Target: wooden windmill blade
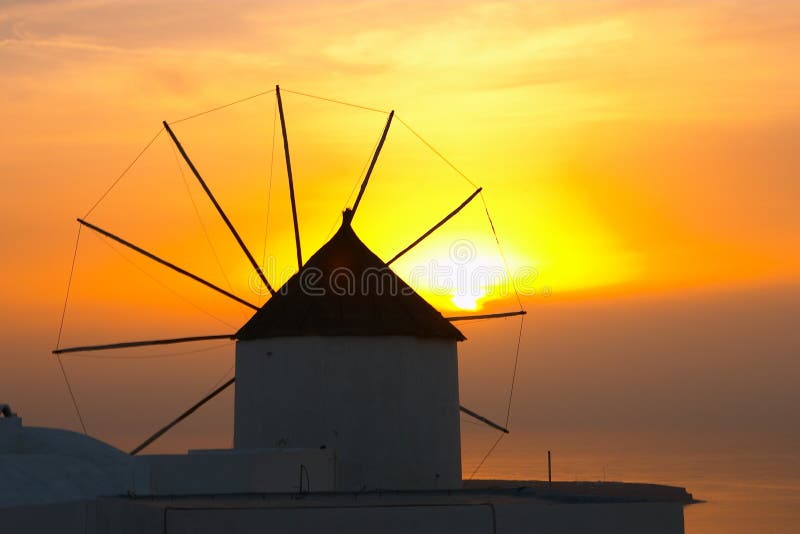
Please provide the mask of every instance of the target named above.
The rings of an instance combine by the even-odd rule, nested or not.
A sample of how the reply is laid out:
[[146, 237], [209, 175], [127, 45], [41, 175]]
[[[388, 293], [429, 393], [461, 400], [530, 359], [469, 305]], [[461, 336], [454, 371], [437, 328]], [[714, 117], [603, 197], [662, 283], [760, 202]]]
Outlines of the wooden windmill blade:
[[395, 261], [415, 247], [426, 238], [457, 214], [465, 207], [482, 191], [482, 187], [479, 187], [462, 203], [412, 243], [396, 254], [392, 258], [385, 263], [390, 266]]
[[221, 339], [234, 339], [236, 334], [219, 334], [215, 335], [209, 335], [162, 339], [121, 342], [109, 344], [80, 346], [64, 348], [54, 349], [51, 354], [62, 354], [106, 350], [120, 349], [183, 343], [192, 342], [197, 342]]
[[294, 187], [293, 177], [286, 125], [282, 100], [280, 92], [280, 88], [277, 84], [275, 89], [280, 119], [288, 181], [293, 222], [298, 270], [302, 267], [303, 264], [296, 201]]
[[182, 156], [221, 217], [251, 264], [271, 294], [276, 292], [269, 283], [265, 275], [228, 217], [193, 163], [167, 122], [163, 120], [163, 125]]
[[351, 218], [354, 216], [361, 201], [378, 158], [386, 139], [395, 112], [393, 110], [389, 113], [387, 121], [372, 158], [360, 188], [359, 192], [351, 210], [352, 212]]
[[257, 310], [258, 306], [252, 304], [239, 297], [172, 263], [163, 259], [124, 239], [95, 225], [81, 219], [76, 219], [80, 224], [131, 249], [168, 268], [200, 283], [235, 301], [252, 309]]
[[528, 313], [524, 310], [518, 310], [516, 311], [485, 314], [458, 316], [444, 317], [451, 322], [457, 321], [478, 320], [510, 317], [517, 316], [522, 316]]

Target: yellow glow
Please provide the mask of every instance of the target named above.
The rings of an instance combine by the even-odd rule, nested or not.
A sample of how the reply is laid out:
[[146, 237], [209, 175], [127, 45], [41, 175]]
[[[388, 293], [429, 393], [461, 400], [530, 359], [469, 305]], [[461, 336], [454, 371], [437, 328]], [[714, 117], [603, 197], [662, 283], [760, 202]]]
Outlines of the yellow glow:
[[453, 295], [452, 300], [453, 304], [459, 308], [459, 309], [473, 311], [478, 309], [478, 301], [480, 297], [473, 295], [465, 294], [463, 295]]

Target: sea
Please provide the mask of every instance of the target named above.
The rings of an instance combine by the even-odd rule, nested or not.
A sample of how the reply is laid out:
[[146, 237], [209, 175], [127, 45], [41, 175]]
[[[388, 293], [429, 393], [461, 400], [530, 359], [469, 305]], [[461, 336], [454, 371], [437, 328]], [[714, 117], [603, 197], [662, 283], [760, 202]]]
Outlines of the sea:
[[[709, 436], [700, 431], [690, 435], [661, 434], [631, 436], [621, 432], [570, 433], [554, 431], [546, 434], [529, 432], [522, 436], [511, 434], [500, 442], [473, 478], [499, 478], [547, 480], [547, 442], [551, 444], [551, 467], [553, 480], [573, 480], [645, 482], [685, 487], [700, 502], [684, 507], [685, 533], [693, 534], [800, 534], [800, 451], [793, 440], [767, 439], [757, 436], [725, 439], [720, 436]], [[482, 435], [475, 429], [465, 435], [463, 461], [465, 479], [469, 476], [496, 439], [494, 435]]]

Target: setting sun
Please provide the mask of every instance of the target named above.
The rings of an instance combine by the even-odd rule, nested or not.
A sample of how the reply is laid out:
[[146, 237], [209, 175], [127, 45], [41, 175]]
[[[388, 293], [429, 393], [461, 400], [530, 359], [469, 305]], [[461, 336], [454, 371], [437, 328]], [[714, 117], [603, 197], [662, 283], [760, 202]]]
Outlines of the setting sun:
[[477, 310], [479, 306], [478, 302], [481, 297], [471, 294], [457, 294], [452, 297], [452, 303], [460, 309], [472, 311]]

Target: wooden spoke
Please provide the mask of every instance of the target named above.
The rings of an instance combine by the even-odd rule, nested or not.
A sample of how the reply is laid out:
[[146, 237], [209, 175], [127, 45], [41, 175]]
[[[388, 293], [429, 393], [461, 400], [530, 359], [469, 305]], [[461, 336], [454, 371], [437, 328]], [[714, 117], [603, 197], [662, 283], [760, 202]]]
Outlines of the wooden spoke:
[[145, 250], [99, 227], [85, 221], [81, 219], [77, 219], [80, 224], [89, 228], [96, 232], [109, 238], [139, 253], [169, 268], [202, 284], [238, 302], [255, 310], [260, 308], [207, 281]]
[[236, 334], [226, 334], [222, 335], [215, 335], [199, 336], [176, 338], [123, 342], [108, 344], [81, 346], [57, 349], [52, 351], [53, 354], [59, 354], [94, 351], [119, 349], [150, 346], [174, 344], [189, 342], [195, 342], [222, 339], [234, 339]]
[[387, 262], [387, 265], [391, 265], [395, 261], [408, 252], [416, 246], [440, 227], [459, 212], [477, 196], [482, 190], [482, 188], [478, 188], [463, 202], [455, 209], [435, 225], [416, 240], [397, 254]]
[[163, 125], [185, 161], [207, 195], [232, 234], [249, 261], [269, 291], [274, 295], [275, 291], [267, 280], [265, 275], [245, 244], [239, 234], [205, 182], [167, 122], [163, 120]]

